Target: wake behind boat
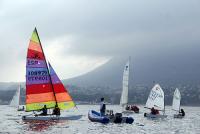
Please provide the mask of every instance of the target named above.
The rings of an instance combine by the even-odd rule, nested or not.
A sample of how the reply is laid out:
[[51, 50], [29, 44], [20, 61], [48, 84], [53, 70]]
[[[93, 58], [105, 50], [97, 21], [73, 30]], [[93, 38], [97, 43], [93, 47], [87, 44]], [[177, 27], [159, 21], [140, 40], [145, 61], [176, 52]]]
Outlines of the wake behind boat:
[[[25, 120], [66, 120], [70, 118], [68, 117], [64, 117], [60, 116], [60, 110], [66, 110], [75, 107], [75, 105], [72, 99], [67, 90], [62, 83], [55, 72], [51, 65], [48, 66], [46, 60], [42, 47], [36, 28], [34, 29], [29, 45], [28, 49], [26, 67], [26, 112], [37, 111], [43, 110], [43, 113], [32, 115], [23, 116], [22, 119]], [[54, 108], [52, 115], [47, 114], [48, 109], [52, 109]]]
[[[145, 108], [147, 108], [151, 110], [151, 113], [144, 113], [144, 117], [150, 118], [153, 119], [165, 118], [168, 116], [166, 115], [165, 114], [165, 108], [164, 97], [164, 93], [162, 89], [159, 84], [155, 84], [155, 85], [152, 89], [150, 93], [147, 101], [146, 104]], [[160, 112], [163, 112], [163, 114], [160, 114]]]

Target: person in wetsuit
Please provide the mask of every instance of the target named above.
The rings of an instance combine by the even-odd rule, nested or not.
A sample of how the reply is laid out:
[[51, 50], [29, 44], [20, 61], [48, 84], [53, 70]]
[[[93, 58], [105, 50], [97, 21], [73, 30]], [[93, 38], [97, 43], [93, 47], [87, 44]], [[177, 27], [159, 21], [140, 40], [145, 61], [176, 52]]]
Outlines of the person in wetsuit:
[[54, 110], [53, 108], [53, 112], [52, 115], [54, 115], [59, 116], [60, 114], [60, 109], [56, 103]]
[[178, 113], [182, 116], [185, 116], [185, 113], [183, 109], [180, 109], [182, 110]]
[[104, 116], [105, 114], [106, 109], [106, 105], [104, 101], [104, 98], [101, 98], [100, 108], [100, 112], [101, 116]]
[[45, 116], [47, 115], [47, 108], [45, 104], [44, 107], [41, 109], [42, 113], [38, 115]]
[[153, 106], [151, 109], [151, 114], [155, 115], [159, 114], [159, 112], [156, 108], [155, 110]]

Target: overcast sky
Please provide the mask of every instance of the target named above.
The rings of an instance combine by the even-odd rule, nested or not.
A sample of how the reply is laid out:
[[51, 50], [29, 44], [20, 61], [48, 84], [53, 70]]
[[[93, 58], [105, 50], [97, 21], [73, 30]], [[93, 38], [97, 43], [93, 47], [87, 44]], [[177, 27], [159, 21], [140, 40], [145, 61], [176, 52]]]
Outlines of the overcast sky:
[[73, 77], [89, 71], [108, 61], [112, 58], [118, 56], [126, 56], [135, 53], [137, 54], [155, 52], [155, 50], [160, 52], [168, 50], [199, 46], [200, 40], [200, 0], [135, 0], [56, 0], [52, 2], [48, 0], [0, 0], [0, 37], [1, 41], [0, 46], [0, 82], [19, 81], [25, 81], [25, 71], [26, 55], [30, 37], [35, 26], [37, 27], [46, 57], [50, 62], [61, 79]]

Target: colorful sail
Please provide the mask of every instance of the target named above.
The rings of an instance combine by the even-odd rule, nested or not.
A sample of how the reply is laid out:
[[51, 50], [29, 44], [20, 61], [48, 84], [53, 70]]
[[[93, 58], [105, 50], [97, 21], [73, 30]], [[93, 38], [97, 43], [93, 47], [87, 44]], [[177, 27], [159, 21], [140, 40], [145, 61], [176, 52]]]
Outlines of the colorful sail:
[[46, 108], [51, 108], [55, 107], [55, 103], [56, 105], [54, 94], [48, 69], [43, 50], [41, 44], [36, 28], [35, 29], [32, 34], [29, 45], [28, 49], [26, 67], [26, 111], [30, 111], [42, 109], [45, 104], [48, 107]]
[[49, 62], [49, 67], [51, 79], [53, 85], [53, 89], [56, 97], [56, 101], [58, 105], [59, 108], [63, 110], [65, 109], [69, 109], [73, 107], [75, 107], [75, 105], [72, 99], [67, 90], [64, 86], [61, 81], [58, 77], [54, 70], [50, 64]]

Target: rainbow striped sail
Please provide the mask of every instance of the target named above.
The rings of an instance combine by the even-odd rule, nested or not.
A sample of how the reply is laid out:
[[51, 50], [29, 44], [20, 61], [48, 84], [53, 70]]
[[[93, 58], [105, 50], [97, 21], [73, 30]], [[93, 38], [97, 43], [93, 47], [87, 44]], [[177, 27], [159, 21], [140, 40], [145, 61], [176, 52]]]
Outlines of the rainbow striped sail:
[[54, 70], [50, 64], [49, 62], [49, 66], [50, 74], [53, 86], [54, 92], [56, 97], [56, 101], [58, 105], [59, 108], [63, 110], [64, 109], [69, 109], [73, 107], [75, 107], [75, 105], [72, 99], [67, 90], [64, 86], [61, 81], [58, 77]]
[[[50, 74], [46, 61], [45, 57], [39, 37], [36, 28], [35, 28], [32, 34], [29, 45], [28, 49], [26, 67], [26, 111], [31, 111], [38, 110], [42, 109], [45, 104], [48, 108], [54, 108], [56, 104], [57, 103], [58, 103], [61, 109], [66, 109], [75, 104], [72, 101], [70, 96], [68, 95], [66, 91], [65, 92], [66, 95], [64, 95], [64, 87], [61, 82], [61, 84], [55, 84], [54, 77], [56, 76], [52, 75], [50, 76]], [[51, 77], [52, 77], [53, 81], [52, 83]], [[67, 101], [70, 100], [70, 102]], [[53, 74], [55, 73], [50, 73]]]

